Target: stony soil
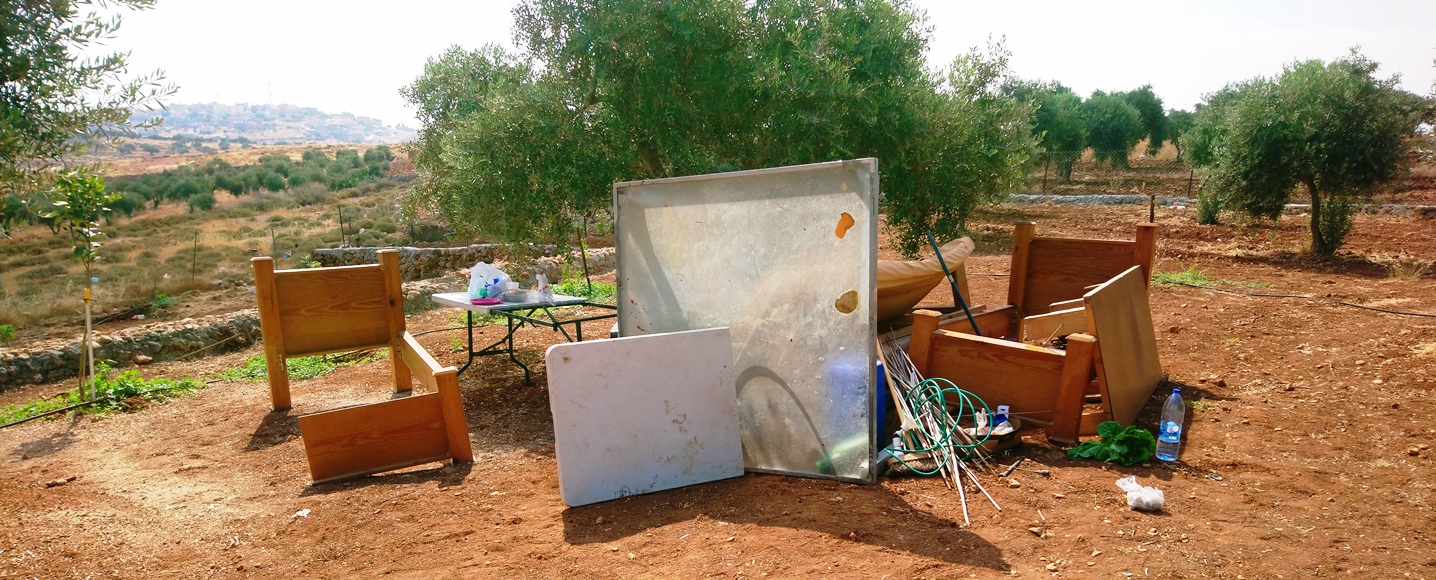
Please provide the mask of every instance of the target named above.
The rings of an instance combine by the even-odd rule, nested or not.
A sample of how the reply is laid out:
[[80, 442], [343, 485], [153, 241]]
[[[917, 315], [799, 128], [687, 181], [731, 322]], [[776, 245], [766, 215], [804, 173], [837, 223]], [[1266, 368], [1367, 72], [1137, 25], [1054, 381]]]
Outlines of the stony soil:
[[[515, 366], [495, 358], [478, 363], [461, 377], [477, 462], [455, 467], [432, 465], [341, 484], [310, 486], [295, 415], [388, 397], [386, 362], [353, 367], [294, 386], [295, 410], [268, 414], [266, 386], [256, 383], [216, 383], [195, 396], [125, 414], [36, 422], [0, 431], [0, 577], [50, 578], [353, 577], [784, 577], [822, 575], [873, 578], [1024, 577], [1294, 578], [1349, 574], [1380, 578], [1436, 577], [1435, 450], [1436, 318], [1401, 316], [1307, 300], [1251, 297], [1180, 287], [1154, 287], [1151, 296], [1163, 366], [1193, 406], [1181, 462], [1124, 468], [1070, 460], [1033, 428], [1015, 453], [1051, 470], [1050, 478], [1020, 471], [1013, 479], [982, 478], [1004, 510], [973, 501], [973, 525], [964, 528], [958, 496], [936, 479], [884, 479], [872, 487], [761, 474], [578, 508], [564, 507], [558, 495], [551, 422], [542, 370], [528, 387]], [[1436, 258], [1433, 221], [1393, 216], [1362, 216], [1342, 255], [1325, 261], [1304, 255], [1305, 229], [1295, 215], [1273, 225], [1196, 226], [1190, 212], [1162, 211], [1158, 271], [1196, 269], [1219, 281], [1270, 283], [1247, 291], [1308, 294], [1388, 309], [1436, 313], [1436, 287], [1430, 274], [1412, 281], [1393, 277], [1382, 261]], [[969, 264], [976, 303], [1003, 304], [1006, 286], [1006, 272], [1012, 222], [1033, 218], [1044, 235], [1127, 237], [1145, 213], [1137, 208], [1034, 207], [987, 210], [973, 225], [980, 250]], [[1158, 514], [1131, 512], [1113, 482], [1126, 474], [1165, 490], [1167, 506]], [[254, 349], [217, 358], [143, 367], [149, 375], [202, 376], [239, 364]], [[521, 357], [536, 364], [556, 334], [521, 330]], [[460, 333], [442, 330], [420, 338], [443, 362], [463, 362], [449, 347]], [[453, 327], [452, 313], [436, 310], [409, 319], [415, 331]], [[4, 394], [1, 403], [50, 394], [66, 385], [44, 385]], [[1138, 423], [1150, 428], [1160, 407], [1161, 395], [1151, 400]], [[941, 287], [927, 301], [939, 305], [951, 300]], [[607, 331], [601, 321], [584, 330], [595, 337]]]

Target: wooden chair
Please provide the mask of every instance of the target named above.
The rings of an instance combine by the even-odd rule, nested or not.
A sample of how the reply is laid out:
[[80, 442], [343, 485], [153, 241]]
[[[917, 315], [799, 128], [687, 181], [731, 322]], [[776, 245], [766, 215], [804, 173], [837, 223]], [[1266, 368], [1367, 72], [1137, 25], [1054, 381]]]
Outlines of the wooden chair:
[[[1035, 224], [1027, 222], [1017, 224], [1008, 305], [974, 314], [973, 322], [958, 314], [942, 316], [936, 311], [915, 311], [909, 352], [916, 369], [926, 377], [943, 377], [992, 404], [1008, 404], [1014, 414], [1046, 425], [1050, 439], [1072, 442], [1080, 435], [1094, 434], [1097, 424], [1108, 419], [1130, 426], [1162, 378], [1147, 294], [1155, 246], [1155, 225], [1139, 224], [1135, 241], [1121, 241], [1034, 237]], [[1041, 341], [1055, 335], [1068, 337], [1066, 351], [1011, 341], [1014, 336], [1024, 341]], [[1083, 408], [1087, 395], [1101, 396], [1101, 410]], [[982, 336], [974, 336], [974, 321]]]
[[389, 348], [394, 392], [409, 391], [415, 379], [431, 389], [430, 393], [300, 416], [298, 420], [312, 476], [316, 484], [438, 461], [472, 462], [472, 451], [455, 368], [442, 366], [406, 331], [397, 250], [378, 251], [379, 264], [373, 265], [275, 271], [272, 257], [252, 258], [273, 411], [284, 411], [292, 408], [286, 358], [374, 348]]

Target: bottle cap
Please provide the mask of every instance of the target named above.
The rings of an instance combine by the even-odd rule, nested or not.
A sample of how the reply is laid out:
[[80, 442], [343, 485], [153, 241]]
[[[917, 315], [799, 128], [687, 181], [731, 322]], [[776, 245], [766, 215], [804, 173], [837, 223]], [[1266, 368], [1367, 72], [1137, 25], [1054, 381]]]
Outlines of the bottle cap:
[[1173, 388], [1172, 393], [1175, 394], [1179, 394], [1180, 392], [1180, 388]]

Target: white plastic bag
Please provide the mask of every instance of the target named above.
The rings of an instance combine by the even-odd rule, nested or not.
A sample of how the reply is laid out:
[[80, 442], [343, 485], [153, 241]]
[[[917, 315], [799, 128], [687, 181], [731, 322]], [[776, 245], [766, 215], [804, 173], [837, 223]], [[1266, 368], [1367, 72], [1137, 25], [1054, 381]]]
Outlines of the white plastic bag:
[[510, 276], [493, 266], [483, 262], [478, 262], [470, 270], [470, 280], [468, 288], [469, 299], [492, 298], [501, 298], [511, 281]]
[[554, 301], [554, 296], [552, 288], [545, 274], [539, 272], [536, 276], [537, 283], [536, 290], [538, 293], [541, 301], [552, 305]]
[[1116, 481], [1116, 486], [1125, 491], [1130, 510], [1160, 511], [1164, 503], [1164, 494], [1162, 490], [1152, 487], [1144, 486], [1137, 483], [1134, 475]]

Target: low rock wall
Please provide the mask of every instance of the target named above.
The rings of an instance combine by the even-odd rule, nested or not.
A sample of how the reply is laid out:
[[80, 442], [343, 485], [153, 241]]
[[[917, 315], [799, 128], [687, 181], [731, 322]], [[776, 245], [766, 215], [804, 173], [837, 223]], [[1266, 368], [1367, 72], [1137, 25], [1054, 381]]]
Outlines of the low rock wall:
[[[203, 350], [209, 353], [218, 353], [246, 347], [260, 339], [260, 326], [256, 309], [130, 328], [114, 333], [97, 332], [95, 336], [95, 356], [97, 361], [114, 360], [117, 366], [128, 366], [137, 361], [172, 360]], [[81, 359], [82, 336], [29, 343], [20, 349], [6, 348], [0, 351], [0, 390], [21, 385], [45, 383], [78, 376]]]
[[[525, 285], [532, 283], [535, 274], [541, 272], [552, 281], [559, 280], [566, 262], [572, 258], [575, 268], [581, 263], [576, 248], [567, 256], [558, 254], [557, 246], [532, 246], [524, 253], [541, 255], [535, 262], [519, 264], [509, 256], [514, 255], [514, 246], [502, 244], [478, 244], [463, 247], [443, 248], [398, 247], [401, 277], [406, 281], [429, 279], [451, 274], [459, 270], [466, 270], [478, 262], [493, 264], [509, 274], [516, 282]], [[372, 264], [377, 263], [377, 251], [387, 248], [369, 247], [324, 249], [313, 249], [313, 258], [323, 267]], [[603, 274], [615, 268], [614, 248], [591, 248], [587, 250], [590, 274]]]

